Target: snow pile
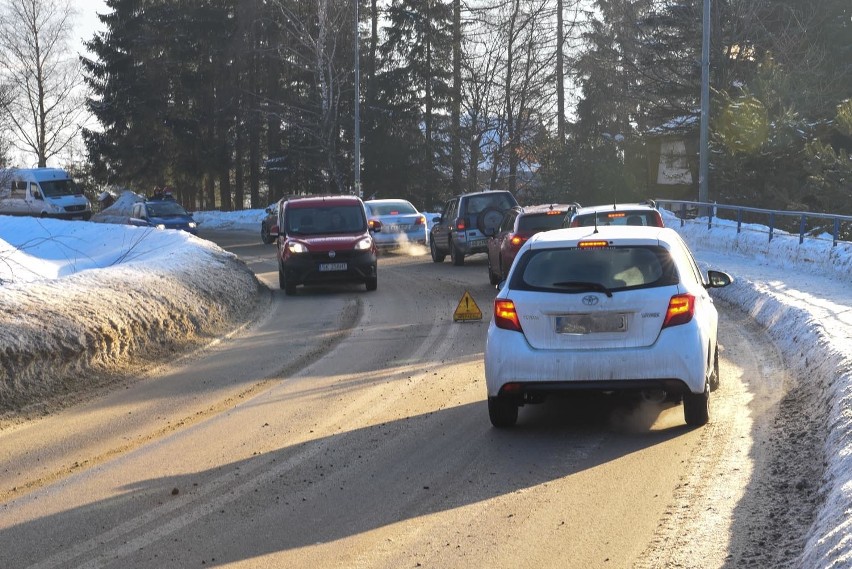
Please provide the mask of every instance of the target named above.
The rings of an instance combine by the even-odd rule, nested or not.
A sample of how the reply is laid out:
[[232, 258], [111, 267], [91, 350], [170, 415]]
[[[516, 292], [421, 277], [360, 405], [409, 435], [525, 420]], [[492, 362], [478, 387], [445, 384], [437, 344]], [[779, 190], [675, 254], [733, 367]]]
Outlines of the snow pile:
[[846, 567], [852, 566], [852, 444], [852, 304], [852, 245], [843, 242], [833, 246], [830, 238], [808, 239], [800, 245], [798, 236], [776, 231], [770, 243], [767, 227], [744, 225], [739, 235], [733, 222], [714, 220], [712, 229], [707, 229], [707, 218], [686, 222], [683, 228], [673, 215], [664, 213], [665, 222], [685, 238], [699, 259], [725, 270], [726, 265], [738, 266], [737, 281], [729, 287], [713, 291], [715, 295], [741, 307], [766, 328], [780, 348], [794, 376], [817, 385], [827, 409], [828, 429], [824, 450], [827, 464], [821, 490], [825, 500], [813, 525], [799, 566], [811, 568]]
[[130, 226], [2, 216], [0, 220], [0, 318], [0, 409], [20, 408], [51, 395], [78, 390], [96, 384], [111, 375], [132, 371], [141, 361], [154, 362], [174, 357], [176, 352], [218, 337], [250, 318], [258, 304], [261, 284], [243, 262], [214, 244], [183, 232]]

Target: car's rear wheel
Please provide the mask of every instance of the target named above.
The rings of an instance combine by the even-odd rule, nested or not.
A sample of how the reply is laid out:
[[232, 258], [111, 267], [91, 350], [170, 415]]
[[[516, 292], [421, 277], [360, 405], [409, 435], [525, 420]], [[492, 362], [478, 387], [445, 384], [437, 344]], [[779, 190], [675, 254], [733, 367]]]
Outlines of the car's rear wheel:
[[683, 402], [684, 418], [687, 425], [694, 426], [701, 426], [709, 423], [709, 388], [705, 384], [705, 389], [703, 393], [699, 394], [688, 392], [683, 394]]
[[264, 223], [262, 223], [261, 230], [261, 239], [264, 244], [271, 244], [273, 240], [271, 238], [268, 226]]
[[498, 397], [488, 397], [488, 403], [489, 417], [493, 426], [499, 428], [507, 428], [512, 427], [516, 424], [518, 416], [518, 405], [514, 400]]
[[458, 249], [452, 241], [450, 241], [450, 254], [453, 265], [458, 266], [464, 266], [464, 254], [460, 251]]
[[501, 279], [499, 275], [493, 271], [490, 256], [489, 254], [488, 261], [488, 270], [489, 280], [490, 284], [495, 285], [499, 283]]
[[718, 357], [718, 347], [714, 354], [713, 361], [713, 365], [710, 377], [708, 382], [709, 386], [711, 392], [715, 391], [719, 388], [720, 384], [719, 364]]
[[439, 253], [433, 238], [430, 242], [430, 249], [431, 255], [433, 262], [437, 263], [441, 263], [445, 260], [446, 254]]
[[368, 291], [373, 291], [377, 290], [377, 277], [372, 277], [367, 279], [365, 283], [367, 292]]

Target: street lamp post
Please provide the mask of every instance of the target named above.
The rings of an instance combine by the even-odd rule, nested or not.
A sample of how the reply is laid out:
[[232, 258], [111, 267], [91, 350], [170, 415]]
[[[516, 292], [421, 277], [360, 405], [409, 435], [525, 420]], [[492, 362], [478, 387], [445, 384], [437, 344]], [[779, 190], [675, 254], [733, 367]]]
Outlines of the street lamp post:
[[355, 89], [354, 114], [354, 185], [355, 194], [360, 198], [364, 197], [361, 185], [360, 135], [360, 68], [359, 23], [359, 0], [354, 0], [355, 10], [354, 32], [355, 72], [355, 77], [354, 81]]
[[708, 177], [709, 165], [708, 161], [709, 117], [709, 100], [710, 96], [709, 83], [710, 43], [710, 0], [703, 0], [702, 36], [701, 87], [700, 128], [699, 153], [699, 193], [698, 198], [699, 202], [708, 202], [709, 198], [708, 185]]

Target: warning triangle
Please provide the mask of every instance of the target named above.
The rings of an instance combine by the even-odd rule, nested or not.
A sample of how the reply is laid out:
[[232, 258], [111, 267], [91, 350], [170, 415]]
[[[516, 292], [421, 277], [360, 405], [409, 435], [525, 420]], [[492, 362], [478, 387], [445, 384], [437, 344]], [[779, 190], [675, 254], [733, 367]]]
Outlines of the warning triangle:
[[482, 313], [480, 309], [469, 293], [466, 290], [458, 305], [453, 316], [453, 320], [457, 322], [461, 321], [482, 320]]

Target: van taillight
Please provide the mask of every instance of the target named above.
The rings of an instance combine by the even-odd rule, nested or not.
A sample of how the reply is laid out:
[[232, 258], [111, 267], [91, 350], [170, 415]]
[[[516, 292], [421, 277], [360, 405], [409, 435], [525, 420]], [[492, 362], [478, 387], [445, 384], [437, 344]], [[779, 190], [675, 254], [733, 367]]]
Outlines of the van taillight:
[[494, 303], [494, 319], [495, 325], [499, 328], [514, 331], [522, 332], [522, 330], [516, 310], [513, 301], [505, 299], [496, 299]]
[[675, 326], [687, 323], [691, 321], [693, 317], [695, 308], [695, 299], [694, 295], [688, 294], [682, 294], [671, 297], [662, 328]]

